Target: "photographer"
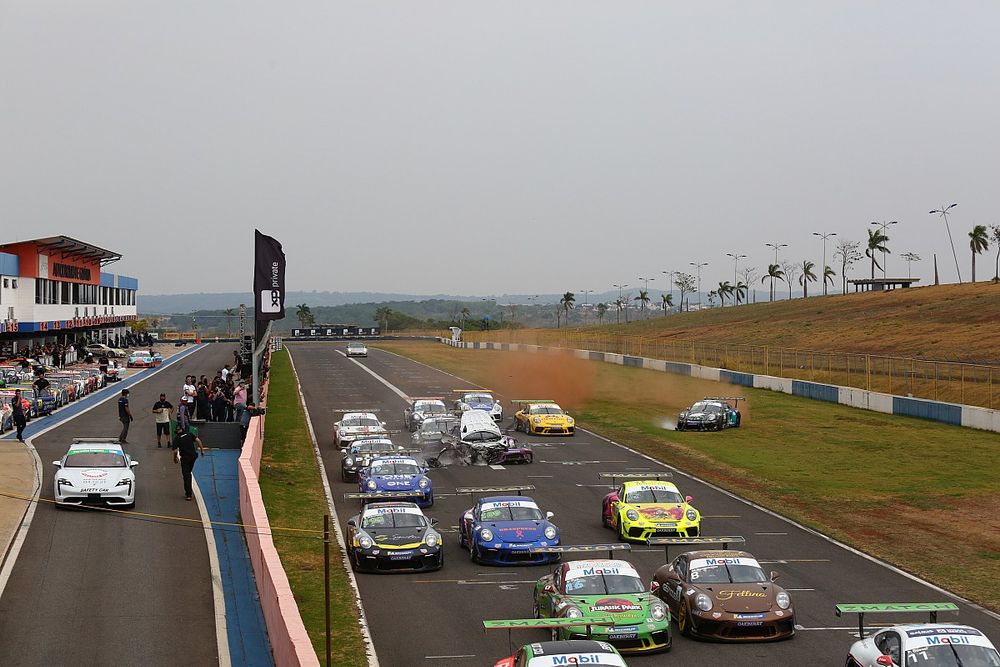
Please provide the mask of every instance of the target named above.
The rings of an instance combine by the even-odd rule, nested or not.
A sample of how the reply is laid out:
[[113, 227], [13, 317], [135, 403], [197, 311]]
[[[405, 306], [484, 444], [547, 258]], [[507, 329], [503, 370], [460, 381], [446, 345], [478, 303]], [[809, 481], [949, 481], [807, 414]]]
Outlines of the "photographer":
[[239, 422], [241, 430], [241, 442], [245, 440], [249, 424], [252, 417], [259, 416], [265, 414], [265, 408], [256, 408], [256, 404], [251, 401], [247, 403], [246, 408], [242, 414]]

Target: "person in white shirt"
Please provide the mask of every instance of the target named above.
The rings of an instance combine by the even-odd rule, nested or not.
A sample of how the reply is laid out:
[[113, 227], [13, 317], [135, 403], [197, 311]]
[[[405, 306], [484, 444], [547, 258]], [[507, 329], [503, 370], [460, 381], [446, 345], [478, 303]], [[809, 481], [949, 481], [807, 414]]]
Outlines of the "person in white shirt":
[[228, 364], [227, 363], [221, 371], [221, 375], [223, 382], [226, 382], [230, 373], [230, 368]]
[[185, 379], [185, 383], [183, 387], [182, 397], [187, 408], [187, 412], [189, 419], [194, 413], [195, 398], [197, 393], [197, 389], [194, 383], [194, 376], [189, 375]]

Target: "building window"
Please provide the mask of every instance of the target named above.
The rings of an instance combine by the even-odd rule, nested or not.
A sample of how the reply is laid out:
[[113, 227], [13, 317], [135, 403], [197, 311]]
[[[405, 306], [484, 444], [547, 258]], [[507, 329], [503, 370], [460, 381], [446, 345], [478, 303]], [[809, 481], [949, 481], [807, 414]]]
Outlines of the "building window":
[[17, 289], [18, 287], [18, 280], [16, 279], [12, 279], [12, 283], [11, 285], [13, 289]]

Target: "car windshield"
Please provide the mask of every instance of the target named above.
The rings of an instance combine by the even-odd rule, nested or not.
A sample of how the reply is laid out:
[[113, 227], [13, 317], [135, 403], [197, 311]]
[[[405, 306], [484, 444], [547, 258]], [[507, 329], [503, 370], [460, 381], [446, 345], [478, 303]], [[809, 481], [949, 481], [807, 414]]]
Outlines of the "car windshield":
[[693, 405], [690, 410], [691, 412], [712, 413], [720, 413], [724, 411], [722, 406], [716, 403], [698, 402]]
[[482, 521], [511, 521], [534, 520], [539, 521], [543, 519], [541, 511], [536, 506], [522, 506], [518, 507], [504, 506], [496, 506], [484, 505], [480, 517]]
[[700, 584], [735, 583], [765, 583], [769, 580], [761, 568], [755, 565], [733, 564], [719, 564], [702, 567], [696, 567], [691, 570], [690, 577], [692, 582]]
[[348, 347], [354, 349], [364, 348], [365, 346], [364, 344], [360, 343], [350, 343], [349, 342]]
[[415, 406], [414, 411], [427, 415], [445, 414], [449, 411], [443, 404], [435, 402], [436, 403], [417, 403]]
[[425, 518], [420, 514], [413, 512], [393, 512], [389, 513], [375, 513], [366, 515], [363, 520], [362, 525], [363, 529], [410, 528], [423, 527], [427, 524]]
[[371, 468], [371, 474], [376, 476], [397, 475], [416, 475], [422, 472], [419, 466], [413, 463], [380, 463]]
[[488, 404], [492, 405], [495, 402], [491, 394], [470, 394], [465, 396], [464, 402], [471, 404]]
[[636, 594], [646, 592], [647, 588], [643, 581], [634, 574], [600, 574], [596, 575], [568, 578], [565, 585], [567, 594], [577, 595]]
[[906, 651], [906, 666], [923, 667], [1000, 667], [1000, 656], [995, 649], [983, 646], [956, 644], [945, 644], [943, 645], [927, 646]]
[[352, 453], [385, 452], [394, 452], [394, 445], [390, 442], [377, 442], [375, 443], [365, 443], [358, 445], [352, 446]]
[[344, 419], [341, 424], [342, 426], [349, 427], [364, 427], [375, 428], [381, 426], [380, 422], [376, 419], [368, 417], [350, 417]]
[[87, 468], [91, 467], [104, 468], [125, 467], [126, 463], [123, 454], [119, 451], [107, 449], [82, 449], [68, 452], [64, 466], [68, 468]]
[[499, 433], [491, 431], [476, 431], [465, 435], [462, 439], [464, 442], [473, 443], [495, 442], [499, 442], [503, 436]]
[[544, 414], [563, 414], [562, 408], [555, 404], [543, 404], [541, 405], [532, 405], [529, 409], [529, 414], [537, 415]]
[[628, 492], [626, 496], [626, 502], [632, 504], [682, 504], [686, 501], [678, 492], [664, 488], [662, 489], [639, 489]]
[[423, 422], [420, 427], [421, 434], [444, 433], [448, 433], [458, 422], [457, 420], [439, 419], [431, 419]]

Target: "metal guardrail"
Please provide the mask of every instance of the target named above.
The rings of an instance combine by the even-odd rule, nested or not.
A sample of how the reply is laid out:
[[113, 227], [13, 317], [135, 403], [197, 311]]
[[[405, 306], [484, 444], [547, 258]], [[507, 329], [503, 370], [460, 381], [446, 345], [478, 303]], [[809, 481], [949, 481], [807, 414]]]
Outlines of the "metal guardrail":
[[715, 367], [728, 370], [858, 388], [872, 391], [989, 408], [1000, 408], [1000, 387], [994, 387], [995, 381], [1000, 383], [1000, 366], [865, 354], [814, 351], [734, 343], [716, 344], [687, 341], [674, 341], [624, 334], [568, 332], [537, 330], [504, 331], [487, 332], [463, 331], [464, 340], [472, 342], [500, 342], [573, 349], [582, 349]]

